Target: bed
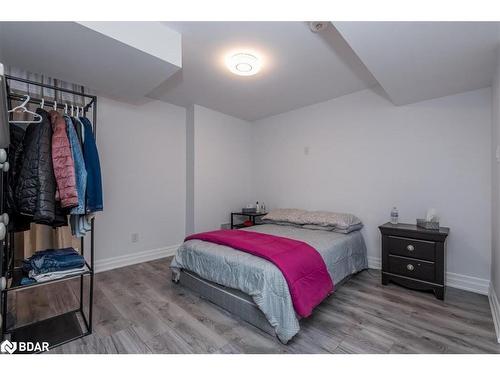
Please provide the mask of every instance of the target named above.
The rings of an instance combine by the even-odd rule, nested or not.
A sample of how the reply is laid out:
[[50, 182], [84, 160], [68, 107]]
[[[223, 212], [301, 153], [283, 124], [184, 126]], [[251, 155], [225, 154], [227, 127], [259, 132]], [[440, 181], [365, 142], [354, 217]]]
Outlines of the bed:
[[[199, 240], [190, 240], [181, 245], [171, 263], [172, 280], [193, 290], [202, 296], [270, 334], [275, 334], [282, 343], [286, 343], [300, 331], [299, 318], [294, 310], [287, 283], [281, 272], [273, 263], [245, 252], [233, 249], [225, 246]], [[360, 230], [346, 234], [329, 231], [309, 229], [294, 225], [263, 224], [239, 230], [251, 231], [289, 238], [307, 243], [319, 252], [325, 263], [329, 274], [338, 289], [342, 282], [351, 275], [367, 268], [367, 256], [365, 243]]]

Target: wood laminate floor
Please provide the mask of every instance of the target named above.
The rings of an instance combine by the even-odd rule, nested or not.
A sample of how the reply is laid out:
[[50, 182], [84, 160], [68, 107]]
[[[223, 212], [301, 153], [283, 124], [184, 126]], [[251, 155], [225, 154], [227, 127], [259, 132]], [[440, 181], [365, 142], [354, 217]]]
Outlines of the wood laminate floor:
[[[169, 259], [162, 259], [97, 274], [95, 280], [94, 331], [92, 335], [53, 349], [51, 353], [500, 353], [500, 345], [496, 343], [495, 330], [487, 297], [448, 287], [445, 301], [439, 301], [431, 294], [413, 291], [395, 285], [381, 286], [379, 271], [367, 270], [355, 275], [319, 306], [310, 318], [301, 321], [301, 332], [287, 345], [281, 345], [277, 339], [242, 321], [180, 286], [173, 284], [170, 280]], [[49, 286], [30, 289], [12, 295], [10, 305], [19, 325], [77, 306], [78, 283], [65, 284], [60, 283]]]

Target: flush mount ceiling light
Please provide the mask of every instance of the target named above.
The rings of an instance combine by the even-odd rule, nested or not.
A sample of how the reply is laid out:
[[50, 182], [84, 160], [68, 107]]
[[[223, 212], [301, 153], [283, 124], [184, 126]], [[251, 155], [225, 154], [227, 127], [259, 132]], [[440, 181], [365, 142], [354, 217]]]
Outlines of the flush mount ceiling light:
[[226, 64], [229, 70], [233, 73], [237, 75], [244, 76], [249, 76], [257, 74], [259, 72], [261, 65], [258, 57], [251, 53], [245, 52], [239, 52], [241, 53], [230, 54], [226, 59]]

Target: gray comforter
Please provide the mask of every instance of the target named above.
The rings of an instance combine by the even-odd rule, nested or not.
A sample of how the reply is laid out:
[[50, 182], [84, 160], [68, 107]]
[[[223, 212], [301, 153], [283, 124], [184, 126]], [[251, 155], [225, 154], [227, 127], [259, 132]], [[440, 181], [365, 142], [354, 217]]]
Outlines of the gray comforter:
[[[198, 240], [190, 240], [180, 246], [171, 264], [174, 277], [178, 278], [180, 269], [191, 271], [208, 280], [228, 287], [240, 290], [251, 296], [256, 304], [262, 311], [274, 329], [279, 339], [284, 343], [288, 342], [300, 329], [298, 319], [295, 313], [286, 281], [280, 270], [273, 264], [266, 260], [244, 252], [220, 245]], [[313, 247], [320, 253], [335, 284], [352, 274], [367, 268], [366, 246], [360, 231], [342, 234], [329, 231], [305, 229], [293, 226], [265, 224], [241, 230], [246, 230], [275, 235], [299, 240], [307, 243]]]

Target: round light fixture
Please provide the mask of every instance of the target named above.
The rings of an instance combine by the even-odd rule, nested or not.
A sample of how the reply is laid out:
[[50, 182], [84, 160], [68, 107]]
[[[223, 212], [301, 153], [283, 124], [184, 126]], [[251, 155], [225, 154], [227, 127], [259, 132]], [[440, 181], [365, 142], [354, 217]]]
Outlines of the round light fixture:
[[229, 70], [233, 73], [237, 75], [245, 76], [249, 76], [257, 74], [261, 67], [259, 59], [254, 55], [250, 53], [238, 53], [230, 55], [226, 60], [226, 64]]

